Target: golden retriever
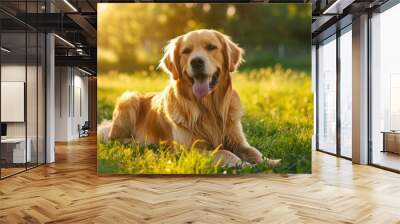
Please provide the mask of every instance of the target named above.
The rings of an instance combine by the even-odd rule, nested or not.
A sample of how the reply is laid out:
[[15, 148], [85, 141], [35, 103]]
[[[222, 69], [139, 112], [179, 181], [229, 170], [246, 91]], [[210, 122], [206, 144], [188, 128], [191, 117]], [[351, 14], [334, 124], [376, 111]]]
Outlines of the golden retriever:
[[210, 150], [222, 145], [215, 158], [221, 161], [223, 165], [239, 165], [243, 162], [258, 163], [265, 162], [274, 165], [277, 161], [264, 159], [261, 153], [255, 148], [249, 145], [242, 129], [241, 118], [243, 113], [238, 93], [232, 87], [232, 74], [242, 62], [243, 50], [227, 36], [215, 30], [201, 29], [184, 34], [171, 40], [165, 48], [165, 53], [160, 63], [160, 67], [170, 75], [170, 82], [161, 93], [139, 95], [133, 92], [126, 92], [118, 100], [116, 104], [109, 133], [109, 139], [127, 142], [133, 139], [138, 142], [151, 144], [163, 141], [171, 142], [175, 141], [180, 144], [190, 146], [197, 140], [203, 140], [196, 146], [203, 150]]

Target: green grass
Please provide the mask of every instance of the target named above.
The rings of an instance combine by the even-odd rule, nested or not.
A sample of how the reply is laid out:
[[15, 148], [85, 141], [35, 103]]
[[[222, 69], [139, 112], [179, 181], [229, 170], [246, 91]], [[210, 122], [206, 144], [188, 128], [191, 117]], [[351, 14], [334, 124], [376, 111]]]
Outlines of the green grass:
[[[311, 91], [311, 83], [310, 76], [304, 73], [281, 68], [279, 65], [272, 68], [267, 68], [248, 70], [233, 75], [233, 86], [239, 93], [246, 114], [242, 120], [245, 133], [250, 144], [258, 149], [267, 157], [282, 159], [282, 165], [271, 169], [263, 164], [255, 166], [242, 166], [230, 168], [222, 167], [214, 163], [212, 151], [205, 153], [201, 153], [193, 147], [189, 149], [176, 145], [170, 148], [163, 144], [150, 146], [145, 146], [135, 143], [125, 145], [114, 142], [105, 144], [98, 142], [99, 173], [147, 173], [202, 174], [231, 173], [235, 174], [268, 172], [281, 173], [311, 173], [311, 144], [313, 112], [313, 97]], [[141, 93], [159, 91], [163, 89], [168, 81], [167, 74], [152, 71], [132, 74], [120, 74], [112, 73], [98, 75], [98, 122], [111, 119], [114, 102], [125, 90], [133, 90]]]
[[138, 143], [124, 144], [115, 141], [106, 144], [98, 142], [98, 169], [100, 173], [129, 174], [241, 174], [263, 172], [268, 173], [272, 170], [264, 164], [252, 165], [244, 164], [233, 167], [220, 166], [220, 161], [214, 161], [214, 156], [219, 147], [211, 151], [201, 151], [196, 149], [194, 143], [191, 148], [187, 149], [183, 146], [176, 143], [172, 146], [161, 143], [158, 145], [143, 145]]

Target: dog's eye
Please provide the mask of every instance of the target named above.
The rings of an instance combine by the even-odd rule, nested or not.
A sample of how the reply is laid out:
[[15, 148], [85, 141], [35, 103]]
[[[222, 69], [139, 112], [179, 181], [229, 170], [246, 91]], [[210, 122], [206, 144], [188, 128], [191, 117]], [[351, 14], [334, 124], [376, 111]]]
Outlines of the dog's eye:
[[208, 44], [206, 47], [206, 49], [210, 51], [213, 50], [217, 49], [217, 47], [216, 46], [212, 44]]
[[189, 54], [191, 51], [191, 49], [189, 48], [184, 48], [182, 52], [182, 54]]

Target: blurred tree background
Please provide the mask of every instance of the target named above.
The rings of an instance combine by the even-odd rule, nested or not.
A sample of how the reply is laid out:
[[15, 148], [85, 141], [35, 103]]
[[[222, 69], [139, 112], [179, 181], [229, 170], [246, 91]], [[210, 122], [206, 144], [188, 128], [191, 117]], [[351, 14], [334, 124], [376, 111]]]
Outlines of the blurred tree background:
[[246, 62], [240, 69], [244, 70], [272, 66], [279, 64], [286, 68], [304, 71], [310, 75], [311, 63], [311, 4], [207, 4], [184, 3], [174, 4], [127, 4], [122, 3], [118, 4], [98, 4], [98, 60], [100, 73], [106, 73], [111, 71], [122, 72], [132, 72], [140, 70], [154, 70], [162, 56], [162, 49], [169, 40], [188, 31], [204, 28], [216, 29], [228, 35], [246, 51]]

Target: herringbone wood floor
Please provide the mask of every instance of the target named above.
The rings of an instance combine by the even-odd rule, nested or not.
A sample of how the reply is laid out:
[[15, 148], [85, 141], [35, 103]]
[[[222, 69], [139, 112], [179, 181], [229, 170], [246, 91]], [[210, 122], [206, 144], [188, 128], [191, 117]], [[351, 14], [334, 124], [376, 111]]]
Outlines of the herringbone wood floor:
[[57, 145], [57, 163], [40, 167], [10, 178], [0, 181], [0, 223], [178, 223], [386, 223], [400, 223], [400, 175], [375, 168], [366, 166], [353, 165], [348, 161], [317, 152], [313, 153], [313, 175], [291, 175], [287, 176], [273, 175], [230, 177], [134, 177], [127, 176], [99, 177], [96, 173], [96, 146], [94, 138], [87, 138], [74, 143]]

